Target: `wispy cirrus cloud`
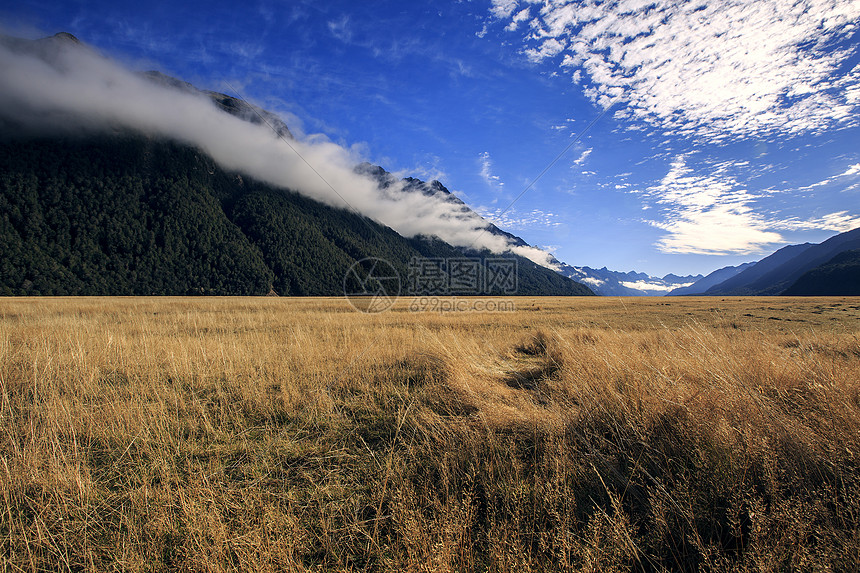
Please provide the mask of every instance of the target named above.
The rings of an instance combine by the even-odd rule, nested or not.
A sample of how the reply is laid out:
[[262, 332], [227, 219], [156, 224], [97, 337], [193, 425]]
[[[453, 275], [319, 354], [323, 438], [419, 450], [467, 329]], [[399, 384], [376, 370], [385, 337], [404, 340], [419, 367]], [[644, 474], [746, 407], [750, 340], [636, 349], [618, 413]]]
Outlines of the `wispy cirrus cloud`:
[[834, 175], [823, 180], [801, 188], [801, 190], [811, 190], [817, 187], [823, 187], [841, 181], [853, 179], [857, 179], [860, 174], [860, 163], [857, 163], [848, 167], [844, 172]]
[[[860, 98], [860, 65], [850, 66], [858, 51], [857, 43], [849, 41], [858, 31], [860, 4], [854, 0], [786, 0], [728, 1], [620, 0], [614, 3], [597, 0], [551, 0], [544, 2], [529, 23], [522, 52], [534, 62], [553, 60], [575, 80], [582, 78], [585, 94], [603, 107], [618, 97], [628, 104], [617, 118], [658, 127], [673, 135], [698, 137], [715, 143], [737, 138], [816, 133], [831, 129], [857, 126]], [[523, 10], [536, 3], [532, 1], [494, 0], [491, 12], [498, 19], [509, 22], [509, 31]]]
[[329, 21], [327, 24], [330, 32], [334, 37], [342, 42], [349, 44], [353, 41], [353, 35], [349, 17], [344, 15], [338, 19]]
[[782, 230], [794, 231], [815, 230], [823, 230], [839, 232], [839, 233], [849, 231], [860, 226], [860, 216], [852, 215], [847, 211], [841, 211], [828, 214], [822, 217], [805, 220], [798, 218], [791, 218], [775, 223], [774, 228]]
[[487, 185], [493, 188], [500, 189], [504, 186], [504, 182], [501, 181], [499, 176], [493, 173], [493, 162], [489, 153], [485, 151], [479, 155], [480, 173], [481, 178], [487, 183]]

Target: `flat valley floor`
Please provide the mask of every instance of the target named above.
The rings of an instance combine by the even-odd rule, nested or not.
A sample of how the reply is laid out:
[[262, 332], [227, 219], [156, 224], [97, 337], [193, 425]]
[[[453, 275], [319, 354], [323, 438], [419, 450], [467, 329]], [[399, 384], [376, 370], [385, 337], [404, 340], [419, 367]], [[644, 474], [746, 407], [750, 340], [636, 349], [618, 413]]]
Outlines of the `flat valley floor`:
[[0, 298], [0, 570], [7, 571], [616, 571], [853, 570], [860, 555], [860, 298], [516, 298], [442, 300], [430, 305], [403, 298], [385, 313], [357, 313], [346, 299], [226, 298]]

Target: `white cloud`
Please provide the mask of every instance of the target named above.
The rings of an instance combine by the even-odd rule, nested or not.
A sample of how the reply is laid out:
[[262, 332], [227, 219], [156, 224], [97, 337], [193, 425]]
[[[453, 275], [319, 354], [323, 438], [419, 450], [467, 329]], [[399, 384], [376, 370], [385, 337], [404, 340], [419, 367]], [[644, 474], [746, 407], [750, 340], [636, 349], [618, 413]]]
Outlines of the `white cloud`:
[[528, 20], [530, 16], [530, 8], [525, 8], [513, 15], [511, 22], [505, 29], [507, 31], [515, 31], [518, 27], [520, 23]]
[[576, 277], [576, 281], [584, 283], [591, 286], [598, 287], [603, 285], [607, 282], [598, 278], [586, 276]]
[[856, 175], [860, 175], [860, 163], [852, 165], [846, 171], [839, 175], [839, 177], [848, 177]]
[[807, 220], [803, 220], [796, 218], [787, 219], [774, 224], [775, 228], [793, 231], [810, 230], [823, 230], [834, 231], [840, 233], [852, 230], [860, 226], [860, 216], [851, 215], [848, 211], [839, 211], [820, 217]]
[[638, 290], [653, 291], [668, 292], [677, 288], [690, 286], [694, 283], [675, 284], [667, 285], [668, 284], [650, 282], [643, 280], [633, 282], [629, 281], [622, 281], [620, 284], [625, 287]]
[[658, 250], [668, 253], [708, 254], [748, 254], [762, 251], [764, 247], [782, 241], [782, 236], [770, 230], [767, 222], [752, 210], [751, 205], [757, 198], [741, 186], [737, 180], [727, 173], [730, 163], [725, 163], [715, 166], [712, 173], [703, 175], [694, 173], [693, 169], [687, 166], [687, 157], [682, 155], [675, 158], [668, 173], [659, 184], [648, 188], [645, 193], [661, 207], [664, 219], [647, 221], [652, 225], [667, 232], [657, 243]]
[[530, 48], [523, 51], [532, 62], [539, 62], [545, 59], [556, 55], [562, 52], [566, 47], [564, 43], [554, 38], [550, 38], [542, 42], [539, 48]]
[[561, 270], [561, 266], [552, 254], [544, 250], [537, 247], [527, 246], [511, 246], [510, 249], [513, 253], [526, 258], [537, 264], [553, 270], [557, 272]]
[[834, 175], [823, 180], [800, 188], [800, 190], [810, 190], [819, 187], [831, 184], [845, 178], [850, 178], [860, 174], [860, 163], [849, 166], [843, 173]]
[[518, 2], [517, 0], [493, 0], [491, 11], [496, 18], [503, 19], [509, 18], [516, 8], [517, 8]]
[[582, 153], [577, 159], [573, 161], [573, 164], [577, 166], [582, 166], [586, 161], [593, 150], [593, 148], [588, 148], [582, 152]]
[[662, 217], [646, 221], [667, 233], [657, 241], [658, 250], [668, 253], [703, 254], [749, 254], [765, 252], [766, 248], [785, 241], [778, 231], [794, 231], [825, 230], [843, 232], [860, 226], [860, 216], [841, 211], [814, 218], [763, 216], [755, 208], [760, 201], [777, 192], [769, 189], [753, 193], [733, 175], [733, 170], [748, 168], [747, 162], [727, 161], [695, 170], [688, 165], [689, 155], [680, 155], [675, 158], [668, 173], [657, 185], [649, 187], [641, 194], [652, 201]]
[[[562, 54], [559, 66], [578, 81], [580, 71], [590, 79], [583, 93], [603, 107], [620, 95], [626, 101], [634, 121], [654, 125], [681, 136], [697, 136], [713, 142], [763, 135], [794, 135], [859, 125], [860, 65], [839, 76], [839, 69], [857, 53], [857, 46], [843, 43], [857, 30], [856, 22], [860, 19], [860, 3], [855, 0], [742, 0], [679, 2], [672, 0], [620, 0], [612, 3], [601, 0], [545, 1], [524, 39], [523, 54], [536, 63]], [[494, 0], [493, 11], [497, 18], [513, 20], [516, 1]]]

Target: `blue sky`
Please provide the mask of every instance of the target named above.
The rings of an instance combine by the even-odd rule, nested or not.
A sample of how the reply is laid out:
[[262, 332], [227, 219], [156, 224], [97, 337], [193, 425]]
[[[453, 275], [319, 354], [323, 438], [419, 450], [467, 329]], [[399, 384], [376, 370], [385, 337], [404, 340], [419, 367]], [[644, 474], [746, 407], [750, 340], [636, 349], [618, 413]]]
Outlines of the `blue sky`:
[[[426, 179], [437, 178], [477, 210], [534, 244], [550, 248], [563, 262], [657, 275], [698, 273], [759, 258], [786, 244], [820, 240], [860, 225], [860, 3], [848, 0], [680, 2], [621, 0], [613, 2], [474, 1], [470, 2], [185, 2], [21, 2], [0, 10], [6, 32], [32, 37], [66, 31], [135, 69], [158, 69], [202, 87], [230, 93], [229, 84], [250, 100], [280, 113], [299, 136], [321, 134], [389, 170]], [[517, 201], [513, 202], [565, 148], [567, 152]], [[574, 140], [597, 117], [598, 121], [579, 141]]]

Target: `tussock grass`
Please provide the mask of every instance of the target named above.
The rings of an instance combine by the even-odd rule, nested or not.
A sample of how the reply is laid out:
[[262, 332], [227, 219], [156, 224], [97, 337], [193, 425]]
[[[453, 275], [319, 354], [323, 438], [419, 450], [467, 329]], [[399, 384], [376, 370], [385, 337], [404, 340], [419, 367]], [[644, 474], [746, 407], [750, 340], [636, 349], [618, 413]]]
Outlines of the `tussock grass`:
[[378, 316], [351, 312], [344, 301], [325, 299], [8, 299], [0, 300], [0, 561], [1, 570], [246, 571], [691, 571], [853, 570], [860, 555], [860, 301], [847, 299], [516, 299], [516, 313], [409, 313], [405, 304]]

